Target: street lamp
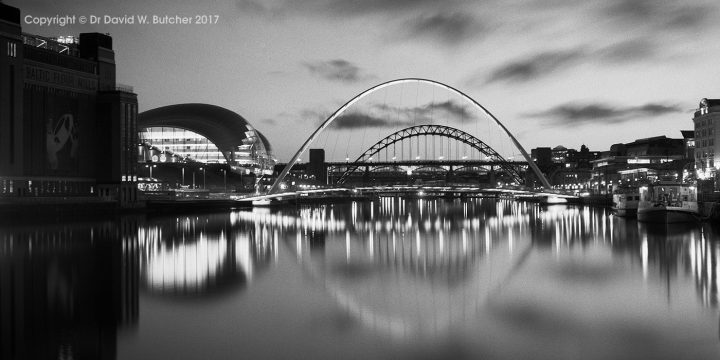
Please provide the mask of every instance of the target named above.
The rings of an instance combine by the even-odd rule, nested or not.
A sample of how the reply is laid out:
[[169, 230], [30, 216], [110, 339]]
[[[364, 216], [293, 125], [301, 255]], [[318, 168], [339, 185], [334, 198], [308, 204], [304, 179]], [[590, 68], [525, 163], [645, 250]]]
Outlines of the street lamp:
[[205, 173], [205, 168], [202, 167], [198, 169], [203, 172], [203, 189], [207, 188], [206, 187], [206, 182], [205, 178], [206, 180]]
[[226, 173], [226, 169], [221, 169], [223, 173], [224, 179], [224, 191], [227, 192], [227, 186]]

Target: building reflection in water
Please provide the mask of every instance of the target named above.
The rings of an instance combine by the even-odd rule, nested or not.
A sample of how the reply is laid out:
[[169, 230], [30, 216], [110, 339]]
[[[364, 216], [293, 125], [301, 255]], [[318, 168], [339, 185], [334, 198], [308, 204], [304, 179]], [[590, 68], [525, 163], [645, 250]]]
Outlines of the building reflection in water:
[[718, 305], [720, 230], [717, 226], [695, 224], [659, 228], [616, 217], [603, 208], [564, 206], [542, 207], [536, 204], [500, 199], [465, 199], [461, 200], [381, 198], [373, 202], [267, 209], [187, 216], [122, 217], [115, 221], [33, 226], [14, 225], [0, 228], [0, 359], [63, 358], [115, 359], [118, 331], [138, 326], [139, 292], [164, 300], [213, 299], [233, 293], [262, 278], [274, 262], [291, 260], [282, 270], [295, 269], [322, 290], [346, 315], [376, 333], [401, 340], [422, 335], [435, 337], [477, 322], [481, 312], [509, 287], [527, 280], [528, 258], [543, 259], [546, 254], [560, 260], [572, 253], [600, 250], [630, 267], [630, 275], [645, 284], [660, 284], [670, 303], [679, 283], [695, 284], [697, 303], [715, 311]]
[[271, 262], [274, 247], [267, 227], [260, 224], [239, 224], [232, 213], [196, 216], [169, 217], [148, 221], [147, 226], [138, 229], [141, 282], [143, 288], [152, 293], [167, 295], [196, 296], [218, 295], [244, 287], [258, 271], [262, 270]]
[[660, 228], [639, 224], [639, 229], [641, 242], [639, 246], [644, 272], [649, 264], [656, 264], [656, 269], [659, 275], [666, 277], [668, 281], [673, 278], [680, 276], [689, 276], [693, 278], [701, 302], [707, 307], [718, 308], [718, 288], [720, 284], [720, 265], [718, 261], [720, 257], [720, 234], [717, 227], [710, 224], [683, 224]]
[[187, 217], [168, 216], [147, 220], [141, 217], [122, 217], [115, 221], [90, 222], [73, 224], [52, 224], [0, 227], [0, 359], [43, 359], [47, 358], [70, 359], [115, 359], [118, 329], [134, 329], [138, 322], [140, 290], [172, 300], [178, 295], [198, 297], [220, 295], [243, 287], [269, 264], [275, 255], [270, 229], [267, 225], [239, 223], [234, 214], [224, 214]]
[[116, 337], [118, 329], [134, 327], [138, 320], [137, 228], [141, 225], [136, 217], [124, 217], [120, 221], [66, 225], [17, 225], [0, 228], [0, 359], [115, 359]]
[[717, 227], [707, 225], [703, 227], [699, 239], [693, 239], [688, 246], [687, 252], [687, 256], [683, 257], [684, 263], [684, 269], [692, 274], [695, 280], [698, 291], [703, 304], [717, 308], [718, 304], [718, 290], [720, 287], [720, 265], [718, 261], [720, 258], [720, 241], [716, 240], [720, 237], [719, 230]]
[[706, 306], [717, 308], [720, 242], [713, 227], [697, 225], [672, 226], [658, 232], [655, 227], [638, 224], [635, 220], [615, 217], [605, 208], [565, 206], [561, 205], [545, 207], [530, 203], [491, 199], [439, 200], [383, 198], [376, 202], [321, 206], [277, 211], [257, 210], [234, 213], [237, 219], [248, 224], [268, 226], [276, 244], [278, 236], [295, 255], [307, 276], [322, 286], [348, 314], [374, 330], [401, 338], [423, 333], [440, 334], [452, 326], [474, 319], [477, 312], [497, 291], [513, 281], [530, 251], [547, 249], [559, 255], [572, 249], [595, 247], [607, 248], [618, 256], [630, 256], [646, 280], [652, 271], [668, 279], [666, 292], [671, 292], [670, 276], [692, 276], [698, 288], [698, 296]]

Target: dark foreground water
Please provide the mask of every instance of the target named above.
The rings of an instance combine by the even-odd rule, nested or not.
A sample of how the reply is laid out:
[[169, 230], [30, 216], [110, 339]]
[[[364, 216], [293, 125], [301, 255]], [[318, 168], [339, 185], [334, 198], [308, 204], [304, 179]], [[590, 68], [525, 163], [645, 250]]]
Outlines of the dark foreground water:
[[0, 359], [454, 359], [717, 359], [720, 355], [718, 288], [720, 281], [720, 230], [711, 224], [653, 227], [610, 215], [606, 209], [556, 206], [545, 208], [532, 204], [484, 199], [461, 201], [387, 199], [377, 202], [210, 214], [126, 217], [105, 221], [48, 221], [41, 225], [29, 219], [0, 225]]

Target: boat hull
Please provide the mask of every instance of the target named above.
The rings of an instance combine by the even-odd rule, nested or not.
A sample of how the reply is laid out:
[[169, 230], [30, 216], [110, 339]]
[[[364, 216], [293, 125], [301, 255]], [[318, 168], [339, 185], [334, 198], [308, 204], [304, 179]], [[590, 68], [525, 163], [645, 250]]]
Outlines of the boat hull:
[[685, 209], [650, 208], [648, 209], [639, 209], [637, 212], [638, 221], [654, 223], [680, 223], [695, 222], [698, 218], [698, 214], [697, 212]]
[[633, 217], [637, 216], [637, 208], [612, 208], [613, 212], [616, 216], [625, 217]]
[[613, 204], [612, 211], [615, 216], [624, 217], [634, 217], [637, 215], [637, 211], [639, 203], [639, 192], [637, 192], [637, 189], [626, 189], [622, 192], [616, 193], [613, 194]]
[[255, 207], [260, 207], [271, 206], [272, 204], [271, 200], [266, 199], [264, 200], [254, 200], [252, 201], [252, 205]]

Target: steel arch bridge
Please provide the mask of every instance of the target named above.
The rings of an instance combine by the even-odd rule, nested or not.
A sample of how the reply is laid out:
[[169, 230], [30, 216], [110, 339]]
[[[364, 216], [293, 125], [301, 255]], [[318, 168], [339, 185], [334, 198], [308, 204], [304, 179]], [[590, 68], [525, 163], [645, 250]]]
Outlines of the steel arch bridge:
[[361, 166], [367, 163], [370, 159], [381, 151], [394, 144], [410, 138], [430, 135], [445, 137], [464, 143], [484, 154], [490, 160], [495, 162], [513, 178], [513, 180], [520, 183], [522, 178], [516, 167], [512, 166], [498, 153], [488, 145], [479, 139], [459, 129], [441, 125], [419, 125], [406, 128], [398, 131], [382, 139], [376, 143], [367, 150], [354, 161], [337, 180], [337, 184], [343, 184], [347, 178]]
[[420, 78], [402, 78], [385, 82], [374, 86], [365, 90], [348, 101], [327, 118], [309, 137], [291, 159], [279, 175], [268, 192], [269, 195], [276, 194], [280, 188], [280, 184], [300, 157], [310, 146], [315, 141], [319, 134], [346, 111], [350, 107], [366, 96], [374, 92], [387, 87], [399, 84], [408, 83], [425, 83], [445, 89], [460, 96], [482, 111], [496, 123], [510, 139], [526, 160], [529, 166], [540, 180], [546, 189], [550, 189], [551, 185], [534, 162], [532, 160], [527, 152], [507, 128], [491, 113], [487, 109], [474, 99], [461, 91], [444, 83], [432, 80]]

